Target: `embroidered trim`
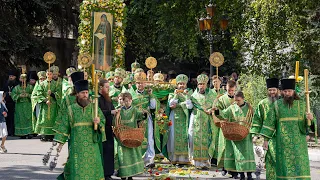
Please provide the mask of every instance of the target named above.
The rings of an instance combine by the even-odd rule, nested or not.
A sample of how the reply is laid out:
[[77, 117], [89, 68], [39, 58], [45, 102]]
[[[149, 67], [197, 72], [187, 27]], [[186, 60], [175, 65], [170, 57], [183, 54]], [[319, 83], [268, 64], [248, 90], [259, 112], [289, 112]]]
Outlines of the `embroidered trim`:
[[263, 125], [263, 128], [270, 129], [268, 130], [274, 131], [276, 130], [268, 126]]
[[76, 123], [72, 126], [74, 127], [79, 126], [92, 126], [93, 124], [93, 122], [82, 122], [78, 123]]

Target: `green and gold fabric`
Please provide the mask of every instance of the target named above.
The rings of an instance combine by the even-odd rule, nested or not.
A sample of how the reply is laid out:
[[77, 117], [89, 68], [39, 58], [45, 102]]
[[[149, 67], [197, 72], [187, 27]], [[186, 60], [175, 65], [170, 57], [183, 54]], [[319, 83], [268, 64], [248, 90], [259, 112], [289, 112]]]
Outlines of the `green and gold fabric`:
[[15, 122], [15, 135], [19, 136], [23, 136], [28, 135], [33, 133], [32, 114], [31, 95], [34, 87], [33, 86], [28, 84], [24, 89], [21, 85], [16, 86], [12, 91], [11, 96], [12, 98], [15, 102], [15, 110], [14, 115], [15, 119], [14, 124]]

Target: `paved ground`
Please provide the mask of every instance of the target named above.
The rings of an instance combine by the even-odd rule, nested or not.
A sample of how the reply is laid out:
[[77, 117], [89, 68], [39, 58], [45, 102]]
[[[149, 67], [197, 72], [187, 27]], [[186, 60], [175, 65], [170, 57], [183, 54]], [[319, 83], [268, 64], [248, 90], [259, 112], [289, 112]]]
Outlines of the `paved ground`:
[[[65, 146], [60, 155], [58, 163], [57, 168], [52, 171], [48, 170], [48, 166], [43, 166], [42, 161], [43, 155], [48, 151], [51, 146], [51, 143], [44, 143], [37, 139], [26, 140], [22, 140], [15, 138], [8, 138], [10, 139], [6, 142], [6, 146], [8, 150], [8, 154], [0, 154], [0, 180], [14, 180], [19, 179], [42, 180], [53, 180], [64, 170], [62, 165], [66, 160], [67, 156], [67, 152]], [[312, 179], [315, 180], [320, 180], [320, 162], [309, 161], [311, 165]], [[214, 178], [207, 178], [212, 176], [211, 174], [216, 174], [215, 179], [227, 179], [229, 178], [223, 177], [218, 173], [214, 171], [211, 171], [209, 176], [199, 176], [199, 178], [194, 177], [193, 179], [212, 179]], [[148, 177], [136, 177], [133, 179], [152, 179], [150, 176]], [[178, 179], [191, 179], [186, 177], [182, 177]], [[263, 174], [261, 179], [265, 179], [265, 175]], [[54, 150], [52, 154], [53, 156], [56, 152]], [[50, 162], [53, 158], [52, 155]]]

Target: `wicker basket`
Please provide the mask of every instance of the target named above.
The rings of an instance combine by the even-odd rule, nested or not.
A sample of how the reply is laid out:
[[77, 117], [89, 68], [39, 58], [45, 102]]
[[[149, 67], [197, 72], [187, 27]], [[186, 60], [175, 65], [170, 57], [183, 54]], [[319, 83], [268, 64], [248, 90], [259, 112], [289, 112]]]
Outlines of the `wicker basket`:
[[212, 113], [213, 120], [215, 125], [220, 128], [221, 128], [221, 124], [222, 122], [226, 122], [228, 120], [223, 120], [225, 119], [221, 120], [217, 117], [216, 117], [214, 113]]
[[[237, 122], [221, 122], [221, 127], [224, 137], [229, 140], [236, 141], [240, 141], [244, 139], [248, 134], [249, 132], [249, 128]], [[247, 123], [245, 122], [240, 122], [243, 123]]]
[[240, 121], [230, 122], [227, 121], [223, 122], [220, 123], [222, 132], [223, 132], [225, 138], [229, 140], [236, 141], [240, 141], [244, 139], [249, 133], [251, 126], [253, 114], [253, 110], [252, 106], [248, 103], [249, 109], [247, 113], [244, 121]]
[[[120, 112], [116, 115], [116, 119], [115, 126], [113, 129], [114, 133], [116, 137], [124, 146], [129, 148], [133, 148], [141, 146], [144, 139], [144, 136], [145, 130], [142, 126], [138, 128], [134, 128], [132, 127], [126, 126], [120, 123], [121, 119]], [[143, 124], [142, 122], [141, 125]]]

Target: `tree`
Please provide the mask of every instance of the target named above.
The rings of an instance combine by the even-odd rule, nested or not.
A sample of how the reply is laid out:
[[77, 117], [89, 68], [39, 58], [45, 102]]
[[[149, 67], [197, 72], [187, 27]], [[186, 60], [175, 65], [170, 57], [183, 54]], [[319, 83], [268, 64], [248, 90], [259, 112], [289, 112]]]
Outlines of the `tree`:
[[[244, 60], [243, 66], [250, 71], [270, 76], [276, 76], [280, 77], [285, 66], [289, 67], [287, 76], [293, 74], [294, 70], [294, 64], [296, 60], [300, 60], [303, 67], [310, 67], [312, 71], [319, 72], [316, 65], [320, 63], [315, 53], [319, 51], [319, 46], [315, 46], [313, 39], [319, 39], [319, 27], [314, 26], [312, 22], [315, 10], [320, 7], [320, 1], [314, 1], [301, 0], [293, 1], [281, 1], [259, 0], [253, 0], [249, 2], [244, 15], [246, 20], [245, 25], [246, 26], [241, 33], [237, 34], [236, 39], [238, 46], [242, 51]], [[302, 75], [302, 67], [300, 73]]]
[[[1, 30], [0, 39], [0, 57], [1, 67], [4, 67], [1, 72], [2, 75], [7, 72], [7, 69], [15, 68], [19, 64], [34, 65], [38, 66], [44, 63], [42, 59], [43, 54], [47, 49], [43, 41], [44, 35], [50, 32], [48, 25], [51, 21], [55, 25], [59, 25], [61, 32], [63, 38], [68, 31], [65, 29], [70, 29], [71, 26], [77, 33], [77, 12], [79, 12], [77, 6], [79, 2], [75, 0], [70, 0], [66, 1], [62, 0], [30, 0], [26, 1], [22, 0], [1, 0], [0, 13], [0, 26]], [[41, 36], [36, 36], [37, 34]]]
[[[149, 56], [153, 56], [157, 58], [160, 70], [166, 67], [175, 67], [182, 72], [191, 71], [199, 71], [205, 67], [209, 68], [209, 43], [202, 38], [197, 26], [197, 18], [204, 14], [205, 7], [209, 2], [204, 0], [198, 1], [190, 1], [180, 0], [170, 1], [160, 0], [156, 1], [141, 0], [137, 1], [132, 1], [128, 7], [126, 35], [127, 40], [126, 49], [126, 55], [127, 67], [135, 60], [143, 64], [145, 59]], [[232, 27], [228, 28], [221, 41], [215, 41], [214, 46], [215, 51], [220, 51], [225, 57], [226, 61], [225, 65], [221, 67], [222, 72], [226, 73], [230, 73], [234, 71], [239, 71], [239, 51], [235, 48], [233, 40], [234, 35], [237, 31], [242, 29], [241, 18], [242, 11], [244, 8], [243, 3], [234, 0], [230, 2], [217, 1], [218, 10], [214, 18], [216, 19], [215, 24], [220, 24], [217, 20], [221, 18], [224, 13], [228, 15], [232, 21]], [[221, 33], [219, 28], [213, 31], [214, 34]], [[188, 67], [180, 66], [184, 64]]]

